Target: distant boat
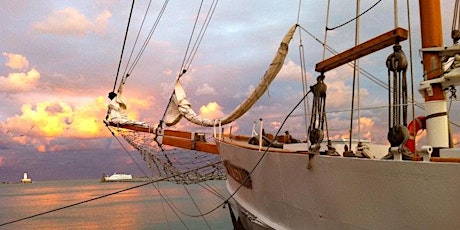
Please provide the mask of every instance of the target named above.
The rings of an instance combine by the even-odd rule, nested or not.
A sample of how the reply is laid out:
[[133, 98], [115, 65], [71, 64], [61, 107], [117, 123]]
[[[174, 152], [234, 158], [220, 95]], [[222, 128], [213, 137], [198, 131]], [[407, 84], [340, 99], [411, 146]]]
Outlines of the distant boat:
[[109, 176], [107, 176], [103, 175], [102, 180], [102, 182], [110, 182], [125, 181], [129, 181], [133, 179], [132, 175], [130, 174], [124, 174], [114, 173], [113, 175]]
[[32, 183], [32, 181], [29, 177], [28, 179], [28, 173], [26, 172], [24, 172], [23, 177], [21, 180], [21, 183]]

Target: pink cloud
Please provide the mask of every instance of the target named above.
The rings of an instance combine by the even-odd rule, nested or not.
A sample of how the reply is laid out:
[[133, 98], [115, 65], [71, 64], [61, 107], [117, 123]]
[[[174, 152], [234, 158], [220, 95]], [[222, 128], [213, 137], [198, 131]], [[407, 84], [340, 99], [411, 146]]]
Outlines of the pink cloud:
[[4, 51], [3, 56], [7, 57], [7, 61], [6, 61], [5, 65], [15, 70], [19, 70], [20, 71], [24, 70], [23, 72], [17, 72], [9, 73], [8, 76], [0, 76], [0, 92], [23, 92], [34, 88], [38, 82], [40, 78], [40, 73], [34, 68], [28, 71], [25, 71], [28, 67], [29, 63], [26, 57], [19, 54], [5, 53]]
[[[110, 133], [103, 122], [107, 109], [107, 99], [101, 96], [83, 103], [75, 104], [68, 102], [63, 98], [60, 100], [44, 101], [32, 104], [24, 104], [21, 108], [21, 114], [15, 115], [6, 119], [6, 122], [0, 122], [0, 130], [4, 130], [6, 136], [11, 137], [11, 142], [23, 145], [28, 145], [32, 146], [39, 152], [48, 152], [69, 150], [76, 149], [91, 149], [95, 146], [83, 144], [90, 140], [110, 137]], [[140, 111], [151, 105], [149, 99], [143, 100], [141, 99], [131, 98], [127, 114], [131, 119], [136, 119]], [[75, 143], [79, 140], [87, 140], [80, 143]]]
[[[301, 70], [300, 66], [291, 60], [286, 60], [281, 70], [277, 79], [289, 80], [294, 81], [301, 81]], [[310, 79], [314, 79], [313, 75], [311, 73], [307, 72], [305, 73], [306, 77]]]
[[26, 57], [23, 56], [19, 54], [8, 53], [4, 52], [3, 55], [3, 56], [7, 57], [8, 61], [5, 64], [5, 66], [9, 67], [16, 70], [20, 70], [28, 68], [29, 63]]
[[10, 73], [7, 77], [1, 76], [0, 77], [0, 93], [1, 91], [8, 92], [20, 92], [29, 90], [35, 88], [35, 87], [38, 82], [40, 78], [40, 73], [34, 68], [31, 70], [26, 72]]
[[43, 21], [35, 23], [33, 27], [38, 30], [46, 33], [62, 35], [72, 35], [83, 36], [87, 34], [91, 31], [98, 33], [105, 33], [107, 26], [107, 20], [111, 17], [111, 13], [106, 10], [99, 14], [94, 21], [94, 22], [89, 19], [77, 9], [69, 7], [62, 10], [54, 11]]
[[222, 107], [217, 103], [215, 102], [211, 102], [204, 106], [201, 106], [200, 109], [200, 113], [202, 117], [210, 119], [222, 118], [224, 114], [222, 111]]
[[[29, 145], [39, 152], [61, 151], [64, 150], [75, 149], [75, 139], [84, 139], [105, 138], [111, 136], [102, 121], [106, 114], [107, 108], [107, 99], [104, 97], [88, 98], [87, 95], [80, 97], [74, 97], [69, 98], [61, 93], [56, 94], [56, 90], [53, 95], [46, 92], [40, 92], [34, 91], [33, 96], [36, 102], [32, 102], [29, 99], [26, 104], [18, 105], [21, 106], [21, 114], [9, 115], [4, 122], [0, 122], [0, 130], [4, 133], [3, 137], [9, 139], [8, 143], [18, 144], [25, 146]], [[40, 73], [34, 68], [29, 71], [10, 73], [5, 77], [0, 75], [0, 92], [21, 92], [21, 95], [30, 96], [31, 89], [37, 88], [40, 78]], [[154, 103], [154, 98], [150, 97], [129, 97], [129, 108], [127, 115], [133, 119], [139, 119], [138, 114], [142, 111], [151, 108]], [[26, 58], [20, 55], [3, 53], [8, 59], [7, 64], [14, 69], [23, 69], [28, 66], [28, 62]], [[82, 149], [95, 147], [80, 145]], [[74, 141], [69, 142], [70, 138]]]
[[90, 138], [107, 136], [107, 133], [102, 131], [105, 127], [102, 122], [105, 112], [105, 104], [104, 99], [98, 98], [93, 102], [79, 106], [73, 106], [65, 102], [56, 101], [48, 102], [41, 102], [34, 105], [30, 104], [23, 105], [21, 109], [22, 115], [16, 115], [7, 119], [6, 125], [8, 129], [21, 134], [32, 137], [45, 138], [63, 137], [70, 138]]
[[205, 83], [197, 89], [195, 93], [197, 95], [215, 95], [217, 94], [215, 89], [213, 87], [206, 83]]

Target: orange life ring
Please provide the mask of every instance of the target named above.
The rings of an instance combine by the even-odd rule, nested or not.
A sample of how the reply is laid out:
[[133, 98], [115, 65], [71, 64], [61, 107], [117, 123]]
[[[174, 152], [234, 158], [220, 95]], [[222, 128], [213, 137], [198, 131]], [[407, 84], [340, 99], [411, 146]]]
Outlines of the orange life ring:
[[426, 117], [424, 116], [420, 116], [418, 117], [412, 121], [411, 121], [407, 127], [409, 131], [410, 135], [409, 139], [406, 143], [405, 146], [410, 149], [411, 153], [415, 153], [415, 137], [419, 130], [427, 129], [426, 128]]

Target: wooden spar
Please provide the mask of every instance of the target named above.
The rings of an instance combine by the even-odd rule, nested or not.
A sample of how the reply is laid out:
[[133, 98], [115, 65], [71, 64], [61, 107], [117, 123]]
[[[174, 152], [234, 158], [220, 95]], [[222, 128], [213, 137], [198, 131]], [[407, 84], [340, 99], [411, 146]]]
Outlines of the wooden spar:
[[408, 31], [402, 28], [397, 28], [374, 38], [352, 48], [318, 63], [316, 65], [315, 71], [322, 73], [326, 72], [347, 63], [382, 49], [393, 45], [399, 42], [407, 39], [408, 35]]
[[453, 158], [437, 157], [431, 157], [430, 160], [432, 162], [445, 162], [456, 163], [460, 163], [460, 158]]
[[131, 124], [120, 124], [114, 123], [110, 121], [104, 120], [104, 122], [107, 126], [111, 126], [111, 127], [127, 129], [140, 132], [153, 133], [155, 132], [155, 129], [153, 127], [147, 126], [149, 127], [137, 125]]
[[[168, 145], [180, 148], [205, 152], [214, 154], [218, 154], [218, 150], [216, 144], [206, 142], [202, 139], [197, 138], [198, 134], [194, 134], [190, 132], [181, 131], [173, 130], [164, 130], [164, 132], [162, 144]], [[148, 126], [149, 127], [130, 124], [116, 124], [112, 122], [108, 121], [104, 121], [106, 125], [111, 126], [117, 128], [121, 128], [135, 131], [140, 132], [151, 133], [155, 133], [155, 128]]]
[[198, 141], [190, 139], [181, 138], [177, 137], [169, 136], [165, 135], [163, 138], [163, 144], [177, 147], [185, 149], [194, 150], [210, 153], [214, 154], [218, 154], [218, 150], [216, 144], [212, 143], [202, 142], [204, 141]]

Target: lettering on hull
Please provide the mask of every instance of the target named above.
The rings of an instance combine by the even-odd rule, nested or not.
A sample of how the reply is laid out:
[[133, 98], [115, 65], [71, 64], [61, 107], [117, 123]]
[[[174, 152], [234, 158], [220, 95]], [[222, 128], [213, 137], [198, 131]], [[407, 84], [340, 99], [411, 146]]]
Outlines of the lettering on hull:
[[239, 167], [232, 164], [227, 160], [226, 159], [223, 163], [227, 170], [228, 175], [229, 175], [236, 181], [246, 187], [252, 189], [252, 181], [250, 177], [250, 175], [248, 171], [244, 169]]

